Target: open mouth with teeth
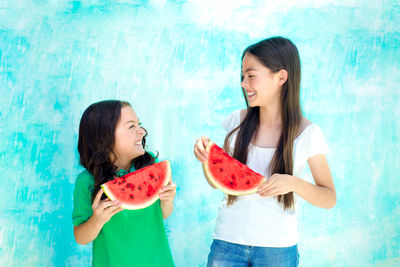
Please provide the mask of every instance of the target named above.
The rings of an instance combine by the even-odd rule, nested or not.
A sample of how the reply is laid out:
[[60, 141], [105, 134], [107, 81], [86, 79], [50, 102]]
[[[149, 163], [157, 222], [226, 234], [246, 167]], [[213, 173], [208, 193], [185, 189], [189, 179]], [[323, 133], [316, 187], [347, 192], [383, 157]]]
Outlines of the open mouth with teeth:
[[256, 92], [254, 91], [246, 91], [248, 99], [249, 99], [255, 96], [256, 94]]
[[142, 140], [138, 141], [134, 144], [137, 145], [142, 145]]

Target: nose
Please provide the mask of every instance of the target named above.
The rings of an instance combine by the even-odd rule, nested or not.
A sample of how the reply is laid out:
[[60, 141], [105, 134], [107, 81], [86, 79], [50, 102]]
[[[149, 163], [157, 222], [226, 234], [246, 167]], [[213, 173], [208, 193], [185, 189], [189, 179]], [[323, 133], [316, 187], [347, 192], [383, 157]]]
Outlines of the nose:
[[245, 88], [245, 90], [248, 86], [248, 85], [247, 81], [244, 77], [241, 82], [241, 87]]
[[139, 130], [139, 132], [137, 132], [141, 135], [144, 135], [145, 133], [145, 132], [144, 128], [140, 127]]

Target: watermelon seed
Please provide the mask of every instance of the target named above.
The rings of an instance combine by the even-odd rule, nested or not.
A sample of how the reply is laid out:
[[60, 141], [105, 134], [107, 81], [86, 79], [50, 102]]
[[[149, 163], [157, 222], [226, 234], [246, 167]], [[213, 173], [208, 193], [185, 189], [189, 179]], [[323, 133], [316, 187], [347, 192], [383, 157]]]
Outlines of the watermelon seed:
[[130, 199], [133, 199], [134, 197], [131, 193], [130, 195]]
[[126, 181], [127, 180], [122, 180], [122, 183], [125, 183]]
[[122, 184], [120, 183], [122, 182], [118, 182], [118, 185]]
[[232, 173], [231, 177], [234, 181], [235, 179], [235, 177]]
[[122, 188], [121, 191], [125, 191], [125, 188]]
[[219, 167], [221, 168], [219, 168], [220, 172], [223, 172], [223, 168]]
[[142, 189], [140, 185], [138, 188], [141, 192]]
[[154, 193], [154, 189], [153, 189], [152, 185], [149, 185], [147, 192], [147, 195], [148, 197], [151, 196], [152, 193]]
[[118, 181], [114, 181], [113, 184], [116, 184], [117, 182]]
[[153, 179], [154, 177], [154, 175], [152, 174], [150, 174], [150, 179]]
[[250, 183], [249, 179], [248, 181], [247, 179], [246, 184], [249, 185]]

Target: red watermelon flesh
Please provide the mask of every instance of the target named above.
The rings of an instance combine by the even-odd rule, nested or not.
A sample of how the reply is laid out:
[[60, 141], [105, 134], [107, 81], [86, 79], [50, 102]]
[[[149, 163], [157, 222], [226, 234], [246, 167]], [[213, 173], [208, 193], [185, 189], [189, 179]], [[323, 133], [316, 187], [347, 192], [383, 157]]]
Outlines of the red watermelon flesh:
[[242, 195], [255, 193], [258, 187], [265, 179], [265, 177], [254, 171], [244, 164], [243, 164], [229, 155], [221, 148], [214, 143], [210, 141], [206, 149], [209, 154], [207, 161], [203, 163], [203, 168], [206, 176], [211, 183], [224, 192], [231, 195]]
[[155, 202], [159, 198], [159, 194], [163, 186], [167, 185], [171, 178], [171, 169], [169, 161], [166, 160], [143, 168], [136, 171], [117, 178], [102, 185], [104, 192], [111, 200], [118, 200], [121, 202], [124, 209], [133, 210], [141, 209], [149, 206]]

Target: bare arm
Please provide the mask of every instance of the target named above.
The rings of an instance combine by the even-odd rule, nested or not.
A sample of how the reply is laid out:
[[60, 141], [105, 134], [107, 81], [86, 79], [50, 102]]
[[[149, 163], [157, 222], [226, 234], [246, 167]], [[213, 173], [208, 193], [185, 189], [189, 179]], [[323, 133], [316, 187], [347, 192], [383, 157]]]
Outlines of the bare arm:
[[294, 192], [311, 204], [323, 208], [333, 208], [336, 204], [336, 193], [330, 170], [325, 155], [318, 155], [309, 159], [308, 161], [315, 183], [315, 185], [294, 176], [285, 174], [275, 174], [268, 178], [267, 181], [259, 186], [257, 193], [263, 196], [273, 196], [282, 195], [290, 192]]
[[95, 221], [95, 220], [92, 215], [86, 222], [85, 222], [77, 226], [74, 226], [74, 234], [76, 242], [81, 245], [85, 245], [93, 241], [98, 235], [101, 230], [103, 225]]
[[101, 201], [101, 196], [104, 190], [100, 189], [95, 198], [92, 205], [93, 213], [91, 217], [85, 222], [77, 226], [74, 226], [74, 233], [75, 239], [78, 244], [85, 245], [93, 241], [97, 237], [103, 226], [106, 222], [110, 220], [112, 216], [119, 212], [123, 210], [119, 201], [110, 201], [109, 199]]
[[311, 204], [323, 208], [333, 208], [336, 204], [336, 193], [331, 173], [325, 155], [318, 155], [309, 159], [308, 162], [313, 177], [316, 185], [314, 185], [296, 177], [294, 179], [294, 192], [295, 192], [304, 199]]
[[171, 214], [173, 210], [173, 202], [171, 201], [162, 201], [161, 203], [160, 201], [161, 212], [162, 210], [163, 219], [167, 219]]
[[[194, 153], [198, 161], [199, 161], [202, 163], [203, 163], [207, 160], [208, 154], [208, 153], [206, 150], [206, 148], [210, 140], [207, 136], [203, 136], [198, 139], [197, 140], [194, 147]], [[207, 175], [204, 169], [204, 165], [203, 164], [203, 169], [204, 175], [208, 183], [211, 187], [215, 189], [216, 188], [211, 182], [207, 176]]]
[[169, 184], [163, 188], [159, 196], [160, 198], [160, 205], [162, 213], [164, 219], [168, 218], [171, 214], [173, 210], [173, 201], [176, 194], [176, 185], [170, 180]]

